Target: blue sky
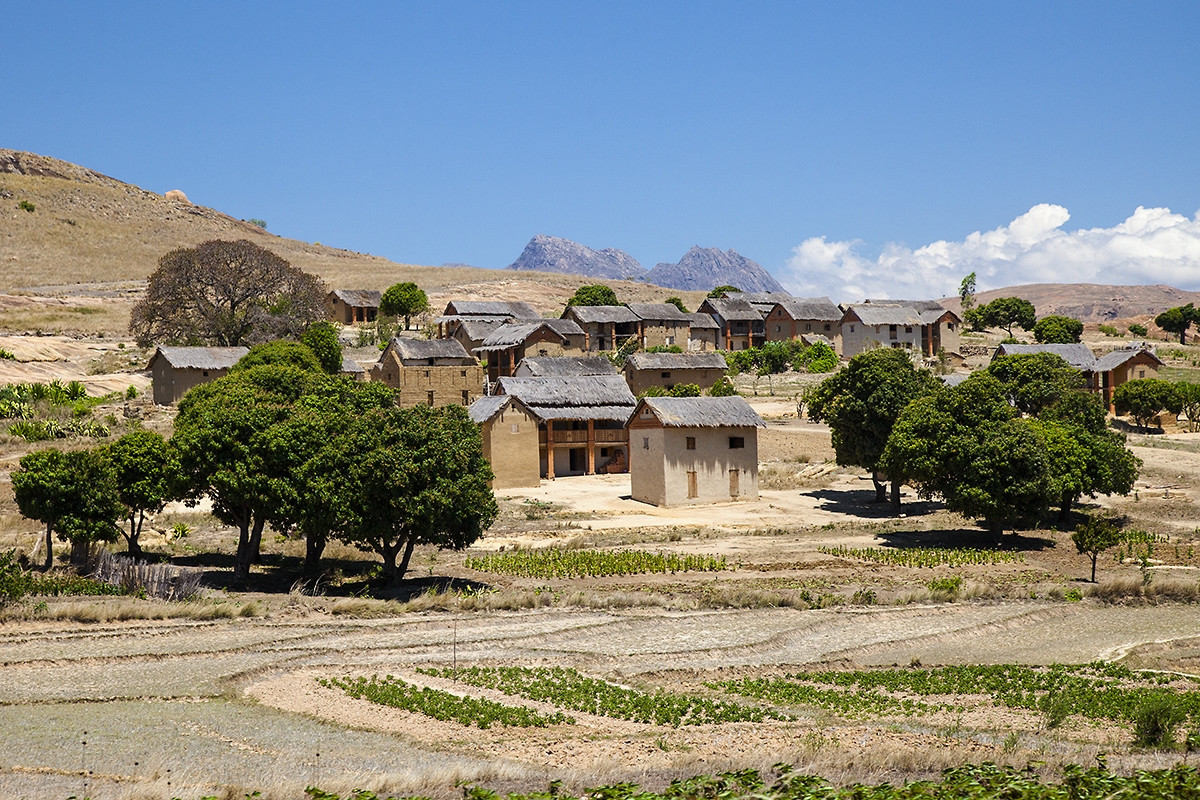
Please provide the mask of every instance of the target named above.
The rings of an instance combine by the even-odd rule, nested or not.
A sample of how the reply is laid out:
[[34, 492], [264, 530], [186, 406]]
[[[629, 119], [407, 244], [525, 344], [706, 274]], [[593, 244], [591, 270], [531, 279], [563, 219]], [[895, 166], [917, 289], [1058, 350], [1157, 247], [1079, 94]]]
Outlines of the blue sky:
[[0, 145], [63, 158], [158, 192], [180, 188], [193, 200], [239, 217], [266, 219], [272, 232], [418, 263], [505, 266], [537, 232], [625, 250], [646, 265], [676, 260], [693, 244], [735, 249], [764, 265], [797, 291], [843, 295], [953, 291], [961, 274], [975, 268], [984, 287], [1029, 281], [1168, 282], [1200, 289], [1200, 3], [430, 3], [79, 3], [22, 3], [4, 10], [6, 75]]

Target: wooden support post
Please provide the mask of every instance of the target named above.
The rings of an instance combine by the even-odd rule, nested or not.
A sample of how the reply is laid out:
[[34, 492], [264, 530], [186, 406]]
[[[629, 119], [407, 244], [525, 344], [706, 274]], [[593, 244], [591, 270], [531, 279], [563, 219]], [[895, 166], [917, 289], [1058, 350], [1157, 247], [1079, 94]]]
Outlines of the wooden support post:
[[512, 377], [515, 373], [515, 347], [508, 350], [508, 376]]
[[550, 480], [555, 480], [554, 465], [554, 451], [553, 424], [553, 420], [547, 420], [546, 425], [547, 435], [546, 439], [547, 445], [547, 473], [546, 477]]
[[595, 443], [594, 420], [588, 418], [587, 423], [587, 455], [586, 474], [591, 475], [595, 474]]

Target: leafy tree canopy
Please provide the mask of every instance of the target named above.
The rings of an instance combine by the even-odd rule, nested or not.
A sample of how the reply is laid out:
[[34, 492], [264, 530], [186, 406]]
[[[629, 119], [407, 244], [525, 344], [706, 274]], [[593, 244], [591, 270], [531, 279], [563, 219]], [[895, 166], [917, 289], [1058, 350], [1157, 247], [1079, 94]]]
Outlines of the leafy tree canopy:
[[1083, 524], [1079, 525], [1071, 537], [1079, 553], [1088, 555], [1091, 560], [1091, 582], [1096, 583], [1096, 568], [1098, 556], [1103, 552], [1119, 544], [1121, 540], [1120, 531], [1112, 521], [1102, 517], [1091, 515]]
[[1083, 323], [1076, 319], [1060, 315], [1049, 315], [1038, 320], [1033, 328], [1033, 334], [1038, 343], [1053, 343], [1064, 344], [1080, 342], [1083, 331]]
[[1015, 297], [997, 298], [978, 308], [979, 317], [985, 327], [1004, 329], [1010, 339], [1013, 335], [1012, 330], [1014, 326], [1018, 326], [1027, 331], [1033, 330], [1036, 322], [1036, 310], [1032, 303], [1026, 300]]
[[288, 366], [310, 372], [324, 372], [323, 367], [312, 350], [305, 344], [293, 341], [279, 340], [272, 342], [256, 345], [231, 368], [230, 373], [236, 373], [267, 365]]
[[191, 248], [180, 248], [164, 255], [150, 277], [145, 297], [132, 310], [129, 330], [141, 346], [163, 343], [205, 344], [223, 346], [245, 345], [298, 336], [306, 326], [323, 318], [324, 285], [318, 278], [295, 267], [272, 252], [243, 239], [235, 242], [212, 240]]
[[1159, 379], [1148, 378], [1128, 381], [1118, 386], [1113, 393], [1113, 403], [1118, 415], [1130, 415], [1140, 427], [1146, 428], [1153, 419], [1163, 412], [1178, 414], [1182, 411], [1182, 402], [1175, 384]]
[[674, 305], [683, 313], [689, 313], [689, 312], [681, 298], [677, 297], [670, 297], [665, 300], [666, 303]]
[[1194, 308], [1192, 302], [1182, 306], [1169, 309], [1156, 316], [1154, 322], [1158, 327], [1167, 332], [1177, 334], [1181, 345], [1186, 344], [1187, 332], [1192, 324], [1200, 318], [1200, 311]]
[[316, 357], [322, 368], [327, 373], [333, 375], [340, 374], [342, 367], [342, 347], [336, 327], [328, 321], [322, 321], [310, 325], [301, 336], [301, 343], [308, 347]]
[[1000, 382], [1002, 391], [1012, 405], [1024, 414], [1035, 414], [1058, 401], [1068, 393], [1085, 389], [1086, 382], [1081, 372], [1072, 367], [1058, 355], [1051, 353], [1032, 353], [1001, 356], [996, 358], [988, 365], [987, 372]]
[[738, 394], [731, 380], [726, 377], [721, 377], [708, 391], [708, 395], [714, 397], [735, 396]]
[[385, 316], [404, 318], [406, 330], [410, 325], [411, 317], [415, 316], [428, 310], [429, 306], [428, 298], [425, 292], [412, 282], [402, 282], [393, 285], [386, 290], [381, 298], [380, 313]]
[[730, 285], [722, 285], [714, 288], [708, 293], [707, 297], [715, 299], [721, 298], [731, 293], [743, 293], [740, 288]]
[[1181, 412], [1186, 416], [1188, 421], [1189, 431], [1194, 432], [1200, 429], [1200, 384], [1190, 383], [1177, 383], [1175, 387], [1177, 396], [1179, 399]]
[[179, 482], [176, 467], [167, 443], [159, 433], [145, 430], [136, 430], [125, 435], [108, 447], [105, 454], [114, 469], [119, 499], [125, 509], [124, 516], [129, 526], [128, 533], [121, 532], [126, 540], [129, 554], [136, 559], [142, 555], [139, 539], [146, 513], [159, 513], [167, 502], [175, 498]]
[[567, 306], [617, 306], [621, 304], [612, 288], [606, 285], [601, 284], [597, 285], [588, 285], [579, 287], [574, 294], [568, 301]]

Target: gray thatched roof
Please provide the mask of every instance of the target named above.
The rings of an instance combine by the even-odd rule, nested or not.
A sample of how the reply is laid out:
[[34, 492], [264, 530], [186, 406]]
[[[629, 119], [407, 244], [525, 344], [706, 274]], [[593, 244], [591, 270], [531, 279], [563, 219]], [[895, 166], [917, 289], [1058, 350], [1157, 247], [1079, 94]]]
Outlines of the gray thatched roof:
[[780, 301], [774, 305], [780, 305], [793, 320], [807, 320], [835, 322], [842, 320], [843, 312], [827, 296], [817, 298], [798, 298]]
[[343, 356], [341, 371], [344, 374], [355, 374], [366, 373], [364, 367], [356, 361], [348, 356]]
[[1152, 350], [1145, 348], [1124, 348], [1107, 353], [1097, 359], [1090, 369], [1095, 372], [1108, 372], [1123, 365], [1133, 358], [1144, 353], [1149, 356], [1161, 366], [1163, 362]]
[[538, 408], [560, 408], [606, 406], [634, 406], [636, 401], [624, 379], [618, 375], [596, 376], [515, 378], [511, 377], [502, 377], [498, 380], [500, 393], [515, 396], [536, 413]]
[[469, 355], [461, 343], [455, 339], [433, 339], [429, 340], [394, 337], [389, 344], [389, 348], [395, 349], [403, 364], [411, 361], [426, 361], [430, 359], [445, 360], [443, 359], [460, 360], [466, 363], [475, 363], [475, 359]]
[[703, 369], [717, 369], [723, 372], [728, 368], [723, 356], [718, 353], [680, 353], [658, 352], [654, 353], [638, 352], [631, 355], [627, 360], [627, 365], [635, 370], [680, 370]]
[[230, 368], [250, 351], [245, 347], [173, 347], [159, 346], [149, 362], [151, 368], [158, 358], [163, 358], [170, 367], [178, 369], [220, 370]]
[[1074, 344], [1036, 344], [1032, 345], [1012, 344], [1001, 344], [993, 355], [993, 359], [1007, 355], [1025, 355], [1041, 353], [1051, 353], [1059, 356], [1071, 366], [1077, 369], [1091, 371], [1094, 367], [1096, 359], [1091, 350], [1084, 344], [1076, 343]]
[[911, 307], [863, 304], [849, 306], [843, 318], [852, 313], [864, 324], [871, 325], [893, 325], [918, 326], [922, 324], [919, 313]]
[[744, 398], [736, 396], [726, 397], [697, 397], [693, 398], [657, 397], [644, 397], [633, 414], [637, 416], [644, 409], [650, 411], [664, 427], [766, 427], [765, 423]]
[[627, 308], [640, 320], [653, 321], [671, 321], [682, 323], [687, 322], [687, 315], [672, 303], [626, 303]]
[[564, 343], [569, 335], [583, 336], [583, 331], [574, 321], [565, 319], [545, 319], [537, 322], [516, 322], [498, 326], [481, 343], [475, 352], [485, 352], [508, 349], [522, 344], [537, 331], [544, 328], [554, 332]]
[[763, 314], [755, 306], [735, 296], [725, 299], [719, 299], [707, 298], [701, 306], [701, 310], [708, 309], [714, 315], [728, 321], [759, 321], [763, 320]]
[[339, 289], [331, 291], [330, 295], [339, 299], [348, 306], [359, 308], [379, 308], [382, 292], [374, 290], [351, 290]]
[[582, 356], [536, 357], [526, 356], [517, 367], [518, 376], [527, 377], [554, 377], [616, 375], [618, 371], [608, 358], [601, 356]]
[[509, 396], [485, 396], [477, 399], [468, 409], [468, 413], [472, 421], [479, 425], [491, 419], [514, 399]]
[[799, 338], [802, 344], [809, 346], [819, 342], [824, 344], [833, 348], [834, 344], [832, 340], [822, 334], [810, 332], [806, 332], [801, 334]]
[[940, 307], [936, 309], [928, 310], [918, 310], [918, 315], [923, 324], [933, 324], [938, 322], [945, 317], [949, 317], [948, 322], [961, 322], [960, 318], [954, 312]]
[[742, 300], [749, 303], [761, 312], [765, 314], [778, 302], [785, 302], [794, 298], [787, 292], [744, 292], [736, 294], [730, 294], [728, 298], [734, 298]]
[[701, 312], [694, 312], [685, 315], [691, 328], [700, 329], [708, 329], [719, 330], [720, 327], [711, 315]]
[[541, 315], [530, 305], [524, 302], [516, 301], [481, 301], [453, 300], [448, 303], [444, 312], [445, 316], [484, 316], [503, 317], [527, 320], [539, 319]]
[[461, 318], [460, 326], [470, 340], [481, 342], [499, 327], [505, 323], [506, 318]]
[[568, 306], [564, 311], [562, 316], [564, 319], [571, 317], [583, 324], [595, 324], [628, 323], [635, 322], [639, 319], [630, 309], [624, 306]]
[[937, 311], [942, 311], [946, 310], [939, 301], [931, 300], [867, 299], [863, 304], [911, 308], [918, 312]]

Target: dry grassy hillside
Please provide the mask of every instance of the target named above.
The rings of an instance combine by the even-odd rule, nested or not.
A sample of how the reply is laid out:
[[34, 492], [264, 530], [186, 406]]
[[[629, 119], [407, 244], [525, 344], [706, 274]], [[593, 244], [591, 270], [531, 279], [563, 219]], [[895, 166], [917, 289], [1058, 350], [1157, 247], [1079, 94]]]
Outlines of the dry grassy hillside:
[[[976, 300], [979, 305], [1000, 297], [1020, 297], [1034, 304], [1040, 317], [1050, 314], [1060, 314], [1072, 317], [1087, 323], [1146, 321], [1164, 310], [1189, 303], [1200, 303], [1200, 292], [1190, 292], [1163, 285], [1126, 286], [1095, 284], [1030, 284], [977, 293]], [[943, 299], [943, 305], [957, 313], [960, 309], [960, 299], [955, 297]]]
[[[526, 300], [544, 313], [555, 313], [579, 284], [597, 281], [576, 276], [401, 264], [376, 256], [280, 237], [216, 210], [164, 197], [66, 161], [0, 148], [0, 293], [0, 328], [8, 330], [47, 330], [89, 334], [122, 332], [127, 324], [129, 308], [164, 252], [215, 238], [245, 238], [271, 249], [301, 268], [321, 276], [333, 288], [384, 288], [398, 281], [411, 280], [428, 290], [435, 305], [450, 297]], [[620, 281], [607, 281], [624, 300], [647, 302], [680, 294], [694, 307], [703, 295]], [[33, 204], [34, 211], [21, 210], [22, 201]]]

